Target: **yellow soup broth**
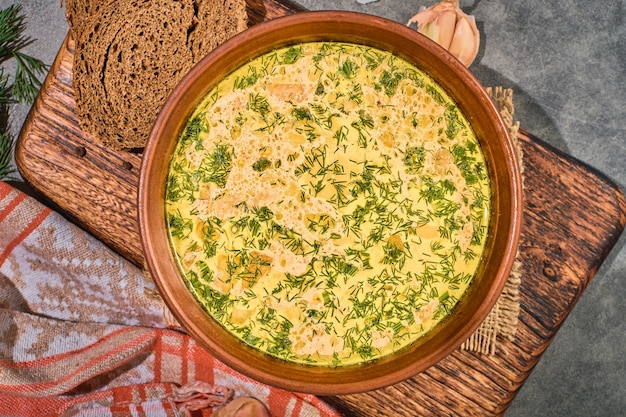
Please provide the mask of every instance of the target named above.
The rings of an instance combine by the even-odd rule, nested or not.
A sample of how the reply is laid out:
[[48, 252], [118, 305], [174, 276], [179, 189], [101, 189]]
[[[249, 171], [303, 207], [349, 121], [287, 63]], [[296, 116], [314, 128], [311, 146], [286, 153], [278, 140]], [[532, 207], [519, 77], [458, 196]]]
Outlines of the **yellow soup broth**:
[[261, 56], [228, 75], [208, 93], [185, 127], [171, 161], [166, 192], [166, 211], [172, 246], [191, 291], [210, 315], [244, 342], [268, 354], [289, 361], [320, 366], [343, 366], [377, 359], [412, 344], [450, 313], [471, 283], [481, 257], [487, 233], [490, 204], [490, 186], [483, 155], [469, 123], [446, 93], [426, 74], [400, 58], [372, 47], [343, 43], [313, 42], [286, 47]]

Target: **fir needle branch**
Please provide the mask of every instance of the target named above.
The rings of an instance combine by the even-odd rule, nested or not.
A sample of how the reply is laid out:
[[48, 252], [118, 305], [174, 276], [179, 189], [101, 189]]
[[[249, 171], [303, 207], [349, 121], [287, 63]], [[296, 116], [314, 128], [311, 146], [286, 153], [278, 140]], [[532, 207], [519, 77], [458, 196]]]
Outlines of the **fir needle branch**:
[[36, 97], [41, 87], [41, 82], [38, 77], [45, 74], [47, 67], [42, 61], [20, 52], [15, 52], [14, 56], [16, 63], [15, 77], [12, 90], [12, 96], [16, 101], [21, 102], [32, 103]]
[[11, 166], [13, 145], [13, 141], [11, 136], [7, 133], [0, 133], [0, 179], [12, 179], [12, 174], [15, 174], [15, 169]]
[[[21, 13], [21, 5], [13, 5], [0, 11], [0, 65], [11, 59], [15, 59], [15, 74], [13, 82], [11, 85], [11, 92], [9, 96], [3, 95], [3, 99], [8, 99], [12, 101], [32, 103], [41, 85], [41, 83], [38, 77], [46, 72], [48, 67], [44, 62], [20, 51], [24, 48], [32, 43], [32, 39], [24, 35], [26, 27], [25, 17]], [[6, 85], [2, 92], [6, 92]]]
[[33, 42], [31, 38], [24, 36], [26, 25], [25, 18], [21, 13], [21, 5], [13, 5], [0, 10], [0, 65], [4, 65], [7, 61], [14, 60], [15, 67], [13, 80], [6, 72], [4, 66], [0, 67], [0, 179], [11, 179], [16, 170], [11, 166], [14, 143], [14, 139], [8, 130], [8, 105], [22, 102], [32, 104], [41, 86], [41, 82], [38, 77], [44, 74], [49, 67], [41, 61], [20, 51]]

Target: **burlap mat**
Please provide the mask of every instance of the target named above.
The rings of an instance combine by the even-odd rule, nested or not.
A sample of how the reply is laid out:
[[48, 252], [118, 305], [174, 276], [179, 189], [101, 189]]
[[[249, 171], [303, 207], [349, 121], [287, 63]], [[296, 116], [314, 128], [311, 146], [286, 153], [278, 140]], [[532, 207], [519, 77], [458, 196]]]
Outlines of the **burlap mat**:
[[[490, 313], [478, 329], [462, 345], [460, 349], [485, 354], [495, 354], [499, 344], [499, 338], [513, 339], [517, 328], [520, 308], [519, 293], [519, 288], [521, 281], [521, 265], [518, 252], [508, 279], [501, 295]], [[519, 166], [522, 174], [522, 182], [524, 177], [523, 161], [521, 147], [519, 146], [518, 135], [520, 123], [514, 120], [513, 90], [500, 87], [493, 88], [489, 87], [487, 91], [493, 99], [501, 114], [516, 148]]]

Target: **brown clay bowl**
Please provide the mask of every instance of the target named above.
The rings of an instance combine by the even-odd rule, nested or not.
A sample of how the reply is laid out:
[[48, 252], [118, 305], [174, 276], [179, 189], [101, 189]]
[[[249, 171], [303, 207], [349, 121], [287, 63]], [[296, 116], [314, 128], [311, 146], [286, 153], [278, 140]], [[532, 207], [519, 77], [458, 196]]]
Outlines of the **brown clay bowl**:
[[[450, 54], [412, 29], [384, 19], [356, 13], [332, 11], [300, 13], [257, 25], [230, 40], [212, 52], [185, 76], [163, 107], [155, 124], [143, 156], [138, 197], [140, 230], [147, 265], [166, 303], [178, 320], [195, 340], [225, 364], [254, 379], [284, 389], [321, 395], [345, 394], [366, 391], [393, 384], [415, 375], [439, 361], [463, 343], [487, 316], [500, 294], [512, 267], [519, 239], [521, 218], [521, 181], [513, 144], [499, 113], [482, 86], [470, 72]], [[370, 363], [338, 368], [309, 367], [273, 358], [245, 345], [225, 330], [206, 313], [187, 288], [169, 245], [165, 214], [165, 184], [170, 158], [180, 133], [192, 112], [211, 87], [224, 76], [250, 59], [276, 48], [292, 43], [315, 40], [342, 41], [365, 44], [390, 51], [410, 61], [430, 75], [451, 95], [470, 122], [477, 135], [486, 159], [492, 186], [492, 212], [490, 228], [482, 263], [472, 284], [451, 315], [432, 331], [404, 350]]]

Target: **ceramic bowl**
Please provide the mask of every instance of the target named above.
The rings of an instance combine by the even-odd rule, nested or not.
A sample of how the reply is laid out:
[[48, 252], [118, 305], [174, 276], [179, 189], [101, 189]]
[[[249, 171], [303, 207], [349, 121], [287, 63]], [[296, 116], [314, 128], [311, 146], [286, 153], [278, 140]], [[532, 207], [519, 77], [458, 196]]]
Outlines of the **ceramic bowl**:
[[[415, 375], [441, 360], [464, 342], [486, 317], [499, 297], [511, 270], [519, 240], [521, 217], [521, 181], [513, 144], [499, 113], [481, 84], [468, 69], [443, 49], [414, 30], [385, 19], [353, 12], [302, 12], [260, 24], [234, 37], [213, 51], [184, 77], [161, 110], [145, 149], [141, 168], [138, 200], [140, 231], [147, 265], [166, 303], [180, 323], [195, 340], [225, 364], [254, 379], [284, 389], [321, 395], [331, 395], [361, 392], [393, 384]], [[204, 311], [187, 287], [169, 244], [165, 215], [165, 187], [169, 161], [180, 134], [190, 115], [211, 87], [223, 77], [252, 58], [279, 47], [299, 42], [322, 40], [361, 43], [392, 52], [408, 60], [428, 74], [446, 90], [469, 120], [478, 138], [485, 156], [492, 186], [492, 213], [484, 256], [474, 281], [451, 315], [433, 330], [406, 349], [370, 363], [336, 368], [305, 366], [276, 359], [247, 346], [225, 330]]]

